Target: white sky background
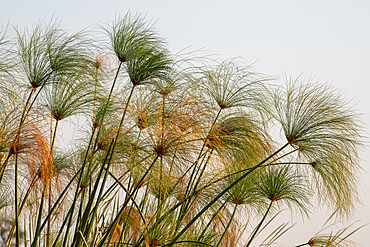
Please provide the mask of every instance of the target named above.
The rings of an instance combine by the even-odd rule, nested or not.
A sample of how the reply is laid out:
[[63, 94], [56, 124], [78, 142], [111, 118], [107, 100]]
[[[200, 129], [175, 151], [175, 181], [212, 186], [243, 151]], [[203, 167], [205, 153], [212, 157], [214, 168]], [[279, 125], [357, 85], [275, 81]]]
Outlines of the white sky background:
[[[249, 63], [255, 63], [255, 67], [259, 72], [269, 75], [282, 75], [282, 73], [295, 77], [303, 72], [303, 79], [312, 76], [321, 82], [328, 82], [342, 91], [348, 100], [352, 100], [359, 112], [363, 114], [362, 119], [367, 129], [370, 124], [370, 100], [368, 96], [370, 89], [370, 1], [350, 0], [345, 1], [339, 0], [293, 0], [289, 1], [271, 0], [237, 1], [167, 0], [140, 0], [136, 1], [90, 0], [77, 1], [67, 0], [62, 1], [40, 0], [0, 0], [0, 25], [9, 22], [20, 27], [30, 26], [41, 20], [50, 20], [53, 14], [61, 17], [63, 25], [68, 29], [77, 31], [97, 23], [112, 22], [117, 14], [123, 15], [128, 11], [146, 13], [147, 19], [156, 21], [155, 26], [162, 36], [168, 40], [172, 53], [191, 46], [190, 50], [204, 48], [207, 54], [219, 54], [220, 58], [243, 57]], [[321, 214], [306, 221], [304, 226], [297, 225], [279, 241], [280, 246], [291, 246], [305, 242], [319, 230], [325, 217]], [[362, 224], [370, 223], [370, 199], [369, 194], [370, 182], [369, 167], [370, 157], [369, 146], [362, 153], [362, 166], [364, 170], [361, 176], [363, 188], [361, 192], [364, 204], [355, 217]], [[368, 246], [368, 234], [370, 226], [366, 226], [352, 237], [364, 247]]]

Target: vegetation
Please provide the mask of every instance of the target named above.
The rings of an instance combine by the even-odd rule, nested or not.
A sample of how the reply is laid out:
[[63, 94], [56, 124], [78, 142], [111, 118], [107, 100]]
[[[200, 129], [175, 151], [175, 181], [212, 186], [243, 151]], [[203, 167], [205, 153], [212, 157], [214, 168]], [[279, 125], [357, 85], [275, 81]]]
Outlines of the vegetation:
[[[178, 55], [171, 54], [164, 39], [159, 37], [153, 26], [139, 15], [127, 14], [100, 29], [106, 38], [96, 39], [83, 32], [73, 33], [64, 30], [56, 22], [36, 24], [33, 28], [23, 30], [3, 28], [0, 37], [0, 214], [9, 220], [12, 228], [4, 241], [4, 245], [41, 246], [221, 246], [248, 246], [259, 244], [270, 245], [291, 227], [287, 223], [278, 226], [263, 243], [257, 243], [255, 238], [276, 216], [279, 210], [284, 208], [308, 218], [316, 206], [325, 205], [342, 218], [354, 211], [357, 201], [358, 149], [362, 146], [361, 129], [357, 113], [343, 100], [340, 94], [327, 85], [304, 80], [286, 78], [286, 87], [274, 85], [272, 79], [257, 72], [237, 59], [223, 60], [196, 57], [193, 53]], [[344, 230], [331, 235], [319, 234], [299, 246], [353, 246]]]

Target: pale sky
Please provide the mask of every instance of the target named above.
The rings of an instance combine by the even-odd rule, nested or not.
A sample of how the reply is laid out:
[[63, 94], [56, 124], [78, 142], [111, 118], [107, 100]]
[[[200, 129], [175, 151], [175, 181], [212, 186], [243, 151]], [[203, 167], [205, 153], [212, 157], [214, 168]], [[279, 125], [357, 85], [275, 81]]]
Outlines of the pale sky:
[[[0, 25], [8, 23], [21, 27], [30, 26], [41, 20], [49, 20], [53, 16], [60, 16], [62, 25], [69, 29], [75, 31], [100, 23], [112, 22], [116, 15], [124, 15], [127, 11], [145, 13], [148, 20], [153, 20], [158, 31], [168, 42], [173, 53], [190, 46], [189, 50], [204, 49], [206, 54], [217, 54], [222, 58], [243, 57], [249, 63], [255, 63], [255, 67], [259, 72], [269, 75], [286, 75], [295, 77], [303, 73], [303, 78], [315, 77], [318, 81], [331, 83], [335, 87], [341, 90], [347, 99], [351, 101], [362, 115], [362, 119], [369, 133], [370, 119], [370, 100], [368, 96], [370, 89], [370, 0], [290, 0], [231, 0], [227, 1], [213, 0], [155, 0], [104, 0], [74, 0], [55, 1], [49, 0], [0, 0]], [[279, 241], [280, 246], [291, 246], [305, 242], [320, 229], [326, 217], [321, 214], [306, 221], [303, 227], [299, 223]], [[363, 152], [361, 164], [364, 170], [361, 175], [363, 200], [364, 206], [360, 207], [354, 219], [361, 220], [359, 225], [370, 223], [370, 198], [369, 194], [370, 184], [370, 151], [369, 144]], [[370, 226], [366, 226], [351, 238], [365, 247], [369, 245], [368, 235]]]

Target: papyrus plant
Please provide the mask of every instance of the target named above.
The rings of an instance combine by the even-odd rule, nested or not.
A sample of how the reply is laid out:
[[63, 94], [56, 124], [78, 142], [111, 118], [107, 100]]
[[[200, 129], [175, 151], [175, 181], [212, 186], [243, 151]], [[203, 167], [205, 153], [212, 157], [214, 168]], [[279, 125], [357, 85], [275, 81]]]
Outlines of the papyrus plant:
[[[5, 245], [43, 246], [251, 246], [256, 243], [258, 234], [267, 234], [270, 245], [291, 227], [283, 224], [271, 233], [264, 232], [279, 210], [285, 209], [309, 218], [318, 202], [344, 217], [354, 211], [358, 199], [358, 149], [362, 146], [361, 127], [357, 114], [338, 92], [328, 86], [301, 79], [294, 80], [286, 79], [284, 87], [236, 59], [221, 61], [171, 54], [165, 40], [159, 36], [153, 25], [138, 14], [127, 14], [102, 27], [99, 33], [69, 33], [54, 22], [23, 30], [3, 31], [0, 37], [0, 107], [0, 190], [2, 194], [15, 194], [10, 198], [1, 197], [0, 212], [7, 215], [13, 224]], [[325, 239], [320, 235], [315, 236], [304, 245], [318, 246], [326, 241], [335, 246], [343, 246], [339, 236]]]

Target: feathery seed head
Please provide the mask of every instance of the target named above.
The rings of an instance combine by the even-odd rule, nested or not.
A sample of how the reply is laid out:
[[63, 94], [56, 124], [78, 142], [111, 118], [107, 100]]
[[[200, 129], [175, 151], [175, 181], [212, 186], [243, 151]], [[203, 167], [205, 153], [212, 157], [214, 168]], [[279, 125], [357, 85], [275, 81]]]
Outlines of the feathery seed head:
[[357, 115], [351, 107], [347, 106], [347, 102], [343, 100], [340, 94], [327, 85], [319, 85], [298, 80], [287, 83], [287, 89], [275, 90], [275, 104], [276, 112], [275, 119], [281, 124], [287, 140], [292, 147], [298, 150], [302, 158], [309, 162], [314, 171], [312, 180], [319, 190], [318, 195], [325, 202], [334, 203], [334, 206], [340, 208], [343, 213], [348, 213], [356, 200], [357, 190], [355, 174], [359, 167], [358, 160], [358, 150], [363, 144], [361, 134], [362, 128]]
[[309, 201], [309, 197], [311, 194], [305, 183], [305, 181], [302, 176], [298, 176], [290, 167], [286, 166], [280, 167], [271, 166], [266, 168], [263, 172], [259, 174], [258, 192], [261, 196], [266, 198], [273, 202], [283, 201], [290, 207], [294, 206], [298, 208], [301, 212], [307, 215], [309, 211], [309, 208], [311, 205]]

